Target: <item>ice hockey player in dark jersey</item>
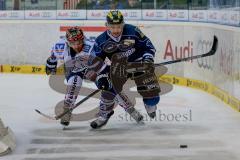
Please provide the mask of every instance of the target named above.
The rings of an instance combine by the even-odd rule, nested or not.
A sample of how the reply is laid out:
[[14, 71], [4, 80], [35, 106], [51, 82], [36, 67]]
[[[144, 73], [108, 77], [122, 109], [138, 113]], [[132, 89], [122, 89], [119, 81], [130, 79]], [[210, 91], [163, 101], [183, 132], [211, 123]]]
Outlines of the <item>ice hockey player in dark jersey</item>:
[[[137, 63], [135, 62], [151, 64], [153, 67], [155, 53], [155, 49], [149, 38], [142, 33], [139, 28], [133, 25], [127, 24], [124, 23], [124, 19], [122, 14], [119, 10], [115, 10], [109, 12], [106, 17], [107, 23], [106, 21], [107, 30], [97, 37], [95, 43], [94, 49], [96, 56], [104, 60], [107, 58], [112, 61], [111, 67], [112, 66], [117, 64], [113, 64], [112, 58], [116, 55], [126, 59], [127, 63]], [[132, 72], [127, 74], [127, 78], [134, 79], [137, 86], [138, 91], [143, 98], [143, 102], [146, 110], [148, 114], [153, 119], [156, 115], [157, 104], [159, 103], [160, 98], [159, 94], [161, 90], [156, 77], [154, 71], [149, 73], [148, 71], [139, 72]], [[90, 124], [93, 128], [97, 128], [111, 117], [112, 109], [111, 107], [109, 108], [104, 108], [102, 112], [106, 112], [107, 111], [110, 116], [106, 116], [104, 117], [100, 116]], [[123, 86], [127, 79], [121, 81], [121, 76], [118, 76], [116, 82], [119, 84], [113, 84], [114, 89], [110, 88], [109, 91], [112, 92], [117, 92], [121, 91]], [[146, 77], [145, 80], [140, 80], [136, 77], [142, 76]], [[109, 81], [114, 81], [114, 74]], [[102, 85], [101, 80], [99, 83]]]
[[[67, 81], [67, 91], [65, 95], [64, 104], [64, 112], [74, 106], [77, 97], [81, 88], [83, 79], [88, 79], [95, 82], [96, 78], [100, 80], [100, 79], [104, 79], [103, 72], [107, 72], [105, 71], [110, 69], [104, 62], [99, 59], [100, 67], [95, 70], [90, 70], [91, 67], [89, 62], [94, 59], [95, 55], [93, 48], [94, 47], [94, 43], [85, 38], [82, 30], [78, 27], [70, 27], [66, 32], [66, 39], [62, 39], [52, 46], [51, 55], [47, 60], [46, 65], [46, 74], [55, 74], [57, 69], [57, 64], [64, 64], [66, 81]], [[120, 93], [117, 97], [110, 97], [103, 91], [101, 95], [100, 102], [100, 108], [105, 108], [108, 103], [107, 98], [114, 98], [110, 99], [112, 107], [117, 101], [119, 105], [125, 109], [130, 108], [134, 111], [134, 114], [130, 114], [133, 118], [137, 120], [139, 119], [143, 119], [143, 116], [137, 111], [133, 108], [133, 104], [130, 101], [125, 95], [124, 93]], [[71, 112], [68, 112], [68, 114], [65, 114], [61, 119], [60, 123], [63, 125], [68, 126], [70, 122], [71, 116]], [[107, 82], [105, 82], [103, 80], [105, 86], [112, 84]], [[100, 77], [97, 75], [101, 73]]]

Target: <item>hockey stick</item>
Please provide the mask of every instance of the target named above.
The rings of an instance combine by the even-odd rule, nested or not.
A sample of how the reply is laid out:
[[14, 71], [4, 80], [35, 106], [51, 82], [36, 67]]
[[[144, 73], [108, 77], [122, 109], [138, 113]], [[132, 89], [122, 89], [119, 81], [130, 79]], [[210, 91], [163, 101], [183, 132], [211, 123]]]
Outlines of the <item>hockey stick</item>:
[[43, 113], [40, 111], [36, 109], [35, 110], [37, 113], [49, 119], [54, 120], [58, 120], [66, 114], [70, 112], [76, 108], [81, 104], [87, 100], [100, 91], [100, 89], [98, 89], [96, 90], [81, 100], [76, 104], [75, 105], [75, 106], [64, 112], [60, 114], [55, 116], [56, 117], [50, 116], [48, 115]]
[[171, 64], [181, 62], [195, 59], [200, 58], [201, 58], [214, 55], [215, 54], [218, 47], [218, 38], [214, 35], [213, 45], [212, 46], [210, 51], [206, 53], [203, 54], [190, 57], [188, 57], [181, 59], [170, 61], [160, 63], [156, 64], [154, 64], [154, 66], [158, 66]]
[[[171, 64], [181, 62], [195, 59], [200, 58], [201, 58], [214, 55], [215, 54], [218, 47], [218, 40], [216, 36], [214, 34], [214, 38], [212, 47], [210, 51], [206, 53], [199, 55], [194, 56], [181, 59], [170, 61], [160, 63], [156, 64], [153, 65], [155, 66], [159, 66]], [[35, 110], [36, 112], [45, 117], [49, 119], [56, 120], [60, 119], [63, 116], [73, 110], [81, 104], [92, 96], [99, 92], [101, 90], [96, 90], [80, 101], [72, 108], [67, 111], [64, 112], [60, 114], [55, 116], [55, 117], [50, 116], [43, 113], [36, 109]], [[132, 69], [126, 69], [129, 70], [128, 72]], [[145, 67], [141, 68], [142, 69]], [[135, 69], [138, 70], [140, 69]]]
[[[215, 54], [218, 47], [218, 38], [214, 35], [213, 45], [212, 46], [210, 51], [208, 52], [203, 54], [190, 57], [183, 58], [181, 59], [175, 60], [159, 63], [154, 63], [155, 68], [156, 67], [165, 65], [172, 64], [180, 62], [182, 62], [195, 59], [201, 58], [214, 55]], [[152, 67], [151, 65], [142, 66], [140, 63], [140, 66], [136, 67], [137, 66], [133, 67], [132, 66], [126, 69], [124, 65], [121, 69], [121, 71], [123, 71], [125, 73], [124, 71], [128, 72], [127, 73], [143, 71], [147, 70], [147, 69], [149, 66]]]

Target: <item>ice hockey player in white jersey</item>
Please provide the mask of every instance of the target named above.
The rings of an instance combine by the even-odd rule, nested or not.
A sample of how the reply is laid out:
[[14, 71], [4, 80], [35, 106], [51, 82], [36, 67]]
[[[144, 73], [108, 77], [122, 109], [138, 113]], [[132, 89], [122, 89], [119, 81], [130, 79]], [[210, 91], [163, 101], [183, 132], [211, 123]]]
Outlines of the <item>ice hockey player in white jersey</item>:
[[[91, 70], [88, 62], [95, 58], [90, 58], [95, 56], [93, 48], [94, 44], [90, 41], [85, 38], [82, 30], [78, 27], [70, 27], [66, 32], [66, 39], [62, 39], [53, 46], [51, 52], [51, 56], [47, 59], [46, 66], [46, 74], [55, 74], [58, 66], [58, 60], [64, 64], [65, 75], [67, 82], [67, 90], [65, 95], [64, 104], [64, 112], [74, 106], [76, 100], [80, 90], [82, 83], [83, 79], [86, 79], [94, 81], [97, 79], [97, 83], [101, 82], [106, 86], [111, 85], [109, 81], [106, 81], [106, 77], [99, 77], [98, 73], [102, 72], [108, 68], [108, 66], [102, 62], [101, 67], [95, 71]], [[142, 120], [143, 116], [132, 106], [134, 106], [126, 96], [122, 93], [115, 99], [126, 111], [129, 107], [133, 111], [130, 115], [138, 122]], [[106, 99], [110, 97], [103, 91], [101, 95], [100, 102], [100, 108], [104, 108], [109, 105]], [[63, 125], [68, 126], [70, 122], [71, 116], [71, 112], [66, 113], [61, 119], [60, 123]], [[111, 104], [112, 106], [115, 104]]]
[[[65, 111], [71, 107], [74, 103], [77, 97], [78, 91], [79, 91], [82, 84], [82, 80], [85, 73], [87, 69], [87, 63], [92, 50], [93, 44], [85, 38], [83, 32], [80, 28], [76, 27], [70, 27], [66, 32], [66, 38], [61, 38], [58, 42], [54, 44], [51, 50], [51, 54], [49, 58], [48, 58], [46, 62], [46, 66], [45, 70], [47, 75], [52, 74], [56, 74], [57, 68], [58, 66], [63, 65], [64, 65], [64, 71], [67, 83], [67, 92], [65, 96], [64, 105], [65, 103], [64, 110]], [[61, 124], [68, 126], [71, 117], [71, 113], [70, 113], [68, 114], [67, 114], [61, 118]], [[82, 62], [77, 64], [81, 65], [78, 69], [73, 71], [76, 61], [76, 60], [80, 60]], [[72, 72], [76, 72], [78, 75], [74, 76]], [[74, 88], [75, 92], [71, 92], [71, 88]]]
[[[86, 59], [90, 56], [93, 46], [93, 42], [90, 41], [83, 36], [83, 33], [80, 29], [78, 34], [82, 34], [83, 38], [79, 35], [78, 39], [83, 41], [80, 43], [79, 42], [75, 43], [71, 43], [70, 39], [68, 40], [65, 38], [61, 38], [58, 42], [54, 44], [51, 50], [51, 54], [49, 58], [47, 59], [46, 64], [46, 73], [47, 75], [52, 74], [56, 74], [57, 68], [58, 67], [62, 65], [64, 65], [64, 69], [66, 78], [68, 77], [70, 73], [74, 66], [76, 58], [76, 55], [79, 56], [82, 58], [86, 58], [84, 60], [88, 61], [88, 59]], [[75, 28], [71, 28], [67, 31], [66, 36], [71, 34], [72, 32], [70, 31], [73, 31], [77, 29], [77, 27], [73, 27]], [[81, 53], [81, 57], [79, 54], [77, 53]], [[82, 43], [84, 43], [85, 44], [80, 44]]]

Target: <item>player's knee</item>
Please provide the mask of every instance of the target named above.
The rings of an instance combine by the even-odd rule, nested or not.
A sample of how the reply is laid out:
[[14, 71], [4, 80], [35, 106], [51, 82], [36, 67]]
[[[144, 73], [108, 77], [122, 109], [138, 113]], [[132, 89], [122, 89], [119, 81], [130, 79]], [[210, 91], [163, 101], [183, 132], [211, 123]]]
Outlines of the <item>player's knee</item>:
[[160, 96], [155, 96], [157, 97], [147, 98], [143, 98], [144, 105], [145, 104], [149, 106], [153, 106], [158, 104], [160, 100]]
[[70, 76], [67, 80], [67, 84], [68, 86], [72, 86], [81, 87], [82, 83], [82, 78], [80, 76], [76, 75], [74, 75]]
[[71, 86], [71, 81], [72, 83], [74, 79], [75, 80], [82, 81], [83, 77], [83, 74], [80, 72], [71, 72], [70, 74], [66, 75], [65, 76], [66, 79], [68, 84], [70, 83]]

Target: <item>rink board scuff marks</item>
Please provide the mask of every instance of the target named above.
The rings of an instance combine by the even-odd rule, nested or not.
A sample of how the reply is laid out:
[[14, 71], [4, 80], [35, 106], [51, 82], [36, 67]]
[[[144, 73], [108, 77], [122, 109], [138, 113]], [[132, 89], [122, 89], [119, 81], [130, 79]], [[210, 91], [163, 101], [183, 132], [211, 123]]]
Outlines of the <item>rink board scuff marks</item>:
[[[90, 121], [80, 122], [73, 122], [68, 129], [63, 131], [58, 123], [53, 121], [47, 120], [35, 113], [34, 109], [37, 107], [47, 113], [53, 113], [55, 105], [64, 98], [64, 95], [53, 91], [48, 85], [48, 76], [35, 75], [0, 74], [1, 84], [0, 83], [1, 90], [0, 115], [6, 124], [11, 127], [15, 134], [17, 142], [16, 150], [11, 154], [0, 159], [7, 160], [74, 160], [81, 159], [92, 160], [99, 159], [118, 160], [122, 159], [137, 160], [156, 160], [160, 159], [165, 160], [186, 159], [203, 160], [201, 159], [236, 160], [240, 158], [238, 151], [240, 130], [239, 125], [240, 117], [239, 113], [228, 107], [215, 97], [201, 91], [177, 86], [169, 93], [162, 96], [158, 108], [157, 120], [151, 120], [145, 116], [145, 125], [138, 125], [126, 116], [123, 109], [118, 106], [115, 110], [115, 114], [110, 120], [106, 127], [100, 130], [91, 130], [89, 126]], [[84, 109], [78, 108], [75, 113], [94, 108], [98, 105], [98, 100], [91, 99], [82, 105]], [[141, 99], [137, 99], [136, 107], [141, 113], [146, 114]], [[186, 144], [189, 148], [180, 148], [180, 144]], [[186, 118], [178, 118], [180, 115]]]

